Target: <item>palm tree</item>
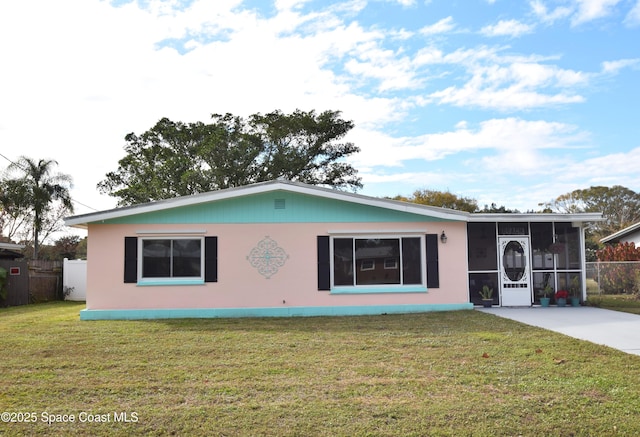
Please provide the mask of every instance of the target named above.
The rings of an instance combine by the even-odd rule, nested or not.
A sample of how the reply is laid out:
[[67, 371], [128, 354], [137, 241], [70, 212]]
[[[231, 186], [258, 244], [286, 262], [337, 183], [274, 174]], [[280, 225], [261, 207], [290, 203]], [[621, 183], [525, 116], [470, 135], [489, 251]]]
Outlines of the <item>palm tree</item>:
[[49, 211], [51, 202], [58, 200], [72, 213], [73, 207], [69, 191], [72, 180], [70, 175], [53, 172], [53, 167], [59, 164], [54, 160], [42, 159], [36, 161], [23, 155], [18, 161], [13, 163], [8, 167], [8, 171], [18, 171], [22, 173], [21, 177], [6, 181], [20, 188], [21, 198], [16, 200], [32, 210], [33, 214], [34, 244], [34, 259], [38, 259], [39, 241], [39, 234], [42, 229], [45, 214]]

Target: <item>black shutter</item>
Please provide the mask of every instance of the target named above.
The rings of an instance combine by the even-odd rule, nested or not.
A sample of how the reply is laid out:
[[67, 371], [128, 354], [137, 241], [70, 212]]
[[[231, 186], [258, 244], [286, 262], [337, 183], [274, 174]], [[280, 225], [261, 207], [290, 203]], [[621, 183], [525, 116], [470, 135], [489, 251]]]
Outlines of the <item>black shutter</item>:
[[205, 248], [204, 252], [205, 260], [204, 264], [205, 266], [205, 282], [217, 282], [218, 278], [217, 251], [218, 253], [217, 242], [217, 237], [213, 236], [214, 237], [205, 237]]
[[318, 290], [331, 290], [330, 277], [330, 236], [317, 236], [317, 258]]
[[426, 234], [426, 246], [427, 280], [427, 288], [439, 288], [439, 272], [438, 249], [438, 234]]
[[137, 237], [125, 237], [124, 258], [124, 283], [137, 283], [137, 256], [138, 250]]

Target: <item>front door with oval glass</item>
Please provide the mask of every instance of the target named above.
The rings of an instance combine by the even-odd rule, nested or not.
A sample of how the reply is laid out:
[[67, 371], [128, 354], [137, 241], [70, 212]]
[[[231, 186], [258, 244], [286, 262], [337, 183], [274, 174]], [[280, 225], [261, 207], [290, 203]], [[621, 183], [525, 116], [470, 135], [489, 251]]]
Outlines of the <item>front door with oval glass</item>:
[[500, 297], [502, 306], [531, 306], [532, 302], [532, 298], [530, 281], [529, 246], [529, 237], [518, 236], [516, 237], [499, 237], [500, 257]]

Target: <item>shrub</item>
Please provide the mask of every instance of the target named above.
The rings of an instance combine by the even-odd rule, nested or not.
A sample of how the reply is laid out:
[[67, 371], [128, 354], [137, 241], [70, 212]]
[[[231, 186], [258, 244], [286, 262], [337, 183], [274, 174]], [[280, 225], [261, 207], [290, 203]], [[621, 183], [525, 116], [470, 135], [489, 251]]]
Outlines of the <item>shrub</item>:
[[640, 289], [640, 276], [637, 263], [624, 263], [631, 261], [640, 261], [640, 248], [636, 248], [634, 243], [625, 242], [614, 246], [607, 246], [603, 249], [597, 252], [599, 262], [610, 262], [612, 263], [600, 267], [600, 287], [602, 292], [609, 294], [637, 294]]

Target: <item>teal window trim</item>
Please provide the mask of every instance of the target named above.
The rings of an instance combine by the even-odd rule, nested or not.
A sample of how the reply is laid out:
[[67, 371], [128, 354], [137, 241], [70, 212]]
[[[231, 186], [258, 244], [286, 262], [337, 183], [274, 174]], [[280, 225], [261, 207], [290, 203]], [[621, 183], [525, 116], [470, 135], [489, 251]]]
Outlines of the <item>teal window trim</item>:
[[187, 279], [183, 279], [171, 280], [167, 279], [165, 280], [141, 280], [137, 282], [136, 286], [180, 286], [201, 285], [205, 285], [204, 279], [192, 279], [194, 280]]
[[427, 293], [428, 289], [423, 286], [418, 285], [414, 286], [402, 286], [394, 285], [388, 286], [383, 285], [376, 287], [359, 286], [347, 287], [333, 287], [330, 292], [330, 294], [371, 294], [394, 293]]

